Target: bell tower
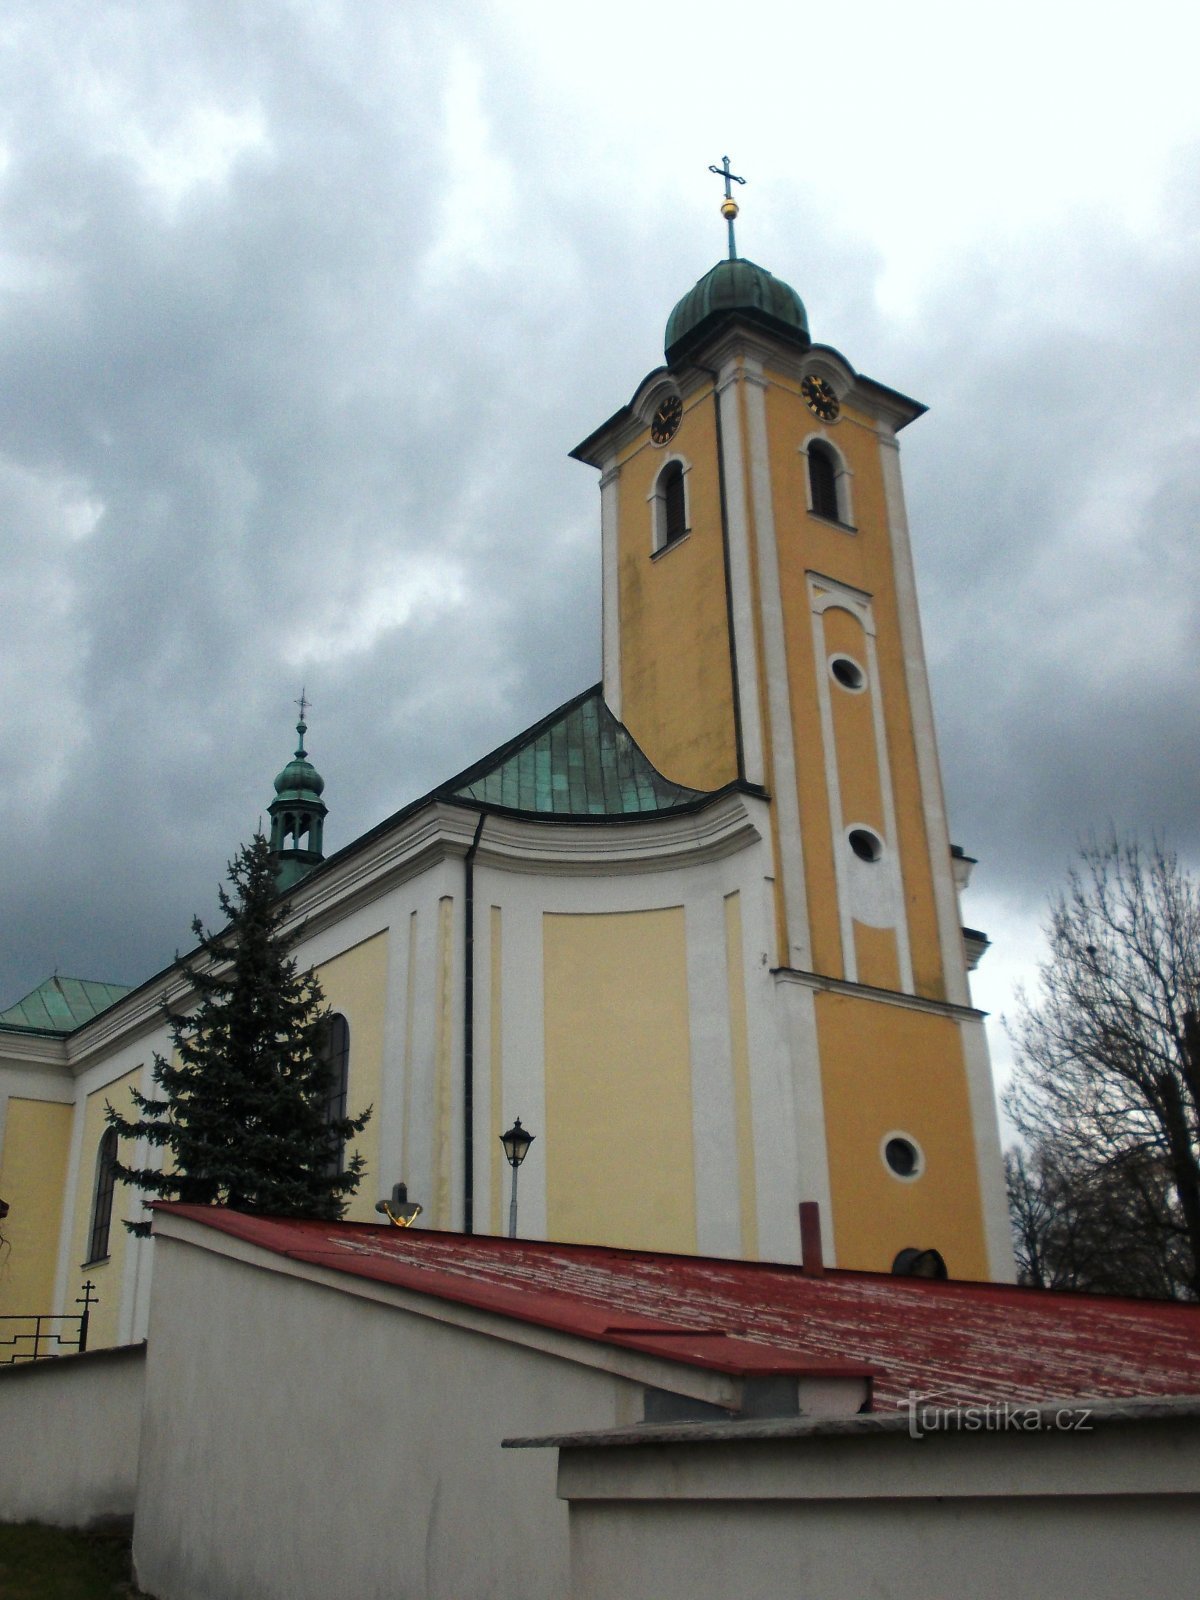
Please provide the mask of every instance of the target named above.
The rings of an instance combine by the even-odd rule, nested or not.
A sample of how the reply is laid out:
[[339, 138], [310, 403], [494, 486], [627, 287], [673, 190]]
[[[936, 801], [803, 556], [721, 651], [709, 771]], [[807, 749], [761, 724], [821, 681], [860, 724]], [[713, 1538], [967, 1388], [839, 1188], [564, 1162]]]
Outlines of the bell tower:
[[303, 690], [299, 701], [300, 719], [297, 724], [298, 743], [292, 759], [277, 776], [274, 783], [276, 794], [268, 809], [271, 817], [270, 849], [275, 863], [276, 882], [281, 894], [291, 888], [323, 860], [323, 823], [328, 810], [322, 799], [324, 780], [309, 761], [304, 746], [307, 729], [305, 718], [308, 703]]
[[770, 963], [801, 1096], [821, 1130], [827, 1170], [811, 1174], [811, 1196], [827, 1198], [826, 1238], [841, 1265], [888, 1268], [886, 1214], [904, 1215], [904, 1241], [952, 1251], [960, 1275], [1011, 1277], [1011, 1256], [992, 1084], [981, 1018], [971, 1007], [901, 479], [898, 436], [926, 407], [855, 370], [838, 350], [812, 339], [804, 303], [790, 286], [736, 252], [729, 159], [720, 167], [730, 251], [677, 303], [666, 324], [665, 361], [645, 377], [628, 404], [572, 452], [601, 471], [604, 691], [607, 702], [657, 768], [676, 782], [708, 791], [740, 779], [769, 795], [774, 873]]

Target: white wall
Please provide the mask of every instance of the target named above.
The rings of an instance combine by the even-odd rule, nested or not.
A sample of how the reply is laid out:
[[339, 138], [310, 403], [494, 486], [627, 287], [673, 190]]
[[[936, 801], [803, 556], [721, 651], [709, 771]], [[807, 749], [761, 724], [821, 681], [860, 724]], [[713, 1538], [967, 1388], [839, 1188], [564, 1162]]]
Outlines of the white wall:
[[162, 1600], [327, 1600], [337, 1593], [367, 1597], [420, 1596], [433, 1600], [561, 1600], [567, 1588], [567, 1512], [556, 1496], [553, 1453], [503, 1451], [502, 1436], [554, 1428], [609, 1427], [640, 1414], [641, 1386], [622, 1378], [293, 1277], [158, 1235], [134, 1551], [140, 1584]]
[[146, 1347], [139, 1345], [0, 1368], [0, 1522], [34, 1520], [60, 1526], [81, 1527], [133, 1515]]
[[1102, 1600], [1193, 1591], [1200, 1492], [1200, 1417], [1170, 1422], [1119, 1421], [1082, 1433], [939, 1434], [916, 1440], [894, 1433], [564, 1450], [558, 1489], [570, 1503], [572, 1600], [729, 1600], [773, 1600], [796, 1594], [807, 1600], [860, 1600], [865, 1594], [907, 1600], [960, 1596], [989, 1600], [1036, 1595], [1039, 1600]]

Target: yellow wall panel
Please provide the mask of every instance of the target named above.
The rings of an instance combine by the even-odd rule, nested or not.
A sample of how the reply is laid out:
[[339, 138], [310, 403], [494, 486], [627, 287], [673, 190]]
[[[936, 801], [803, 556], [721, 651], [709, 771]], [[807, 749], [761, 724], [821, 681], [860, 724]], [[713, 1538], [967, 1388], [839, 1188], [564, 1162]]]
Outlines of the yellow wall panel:
[[[714, 414], [711, 390], [693, 397], [668, 451], [643, 443], [622, 463], [618, 490], [622, 719], [651, 761], [671, 780], [700, 789], [714, 789], [736, 777], [736, 754]], [[690, 534], [652, 560], [650, 493], [660, 471], [673, 454], [690, 462], [687, 483]]]
[[897, 991], [901, 988], [899, 958], [896, 934], [893, 929], [874, 928], [854, 919], [852, 924], [855, 947], [858, 982], [875, 987]]
[[[988, 1266], [977, 1178], [977, 1164], [960, 1031], [953, 1019], [851, 996], [821, 992], [816, 1004], [837, 1261], [843, 1267], [888, 1271], [897, 1252], [907, 1246], [939, 1249], [953, 1277], [987, 1278]], [[897, 1131], [912, 1137], [925, 1156], [925, 1171], [914, 1181], [902, 1181], [887, 1169], [880, 1152], [881, 1139]]]
[[330, 1009], [345, 1016], [349, 1027], [349, 1073], [347, 1113], [357, 1117], [370, 1105], [374, 1112], [365, 1129], [348, 1143], [347, 1158], [357, 1151], [366, 1158], [366, 1170], [346, 1213], [348, 1220], [375, 1221], [374, 1204], [397, 1180], [381, 1171], [379, 1130], [382, 1104], [384, 1041], [387, 988], [388, 936], [385, 930], [322, 965], [316, 972]]
[[680, 907], [644, 912], [544, 916], [546, 1218], [550, 1235], [565, 1240], [685, 1252], [696, 1250], [690, 1055], [684, 911]]
[[3, 1155], [0, 1161], [0, 1196], [10, 1205], [10, 1214], [0, 1228], [6, 1242], [0, 1245], [0, 1312], [9, 1316], [52, 1312], [56, 1263], [67, 1175], [73, 1106], [25, 1099], [10, 1098], [6, 1116]]

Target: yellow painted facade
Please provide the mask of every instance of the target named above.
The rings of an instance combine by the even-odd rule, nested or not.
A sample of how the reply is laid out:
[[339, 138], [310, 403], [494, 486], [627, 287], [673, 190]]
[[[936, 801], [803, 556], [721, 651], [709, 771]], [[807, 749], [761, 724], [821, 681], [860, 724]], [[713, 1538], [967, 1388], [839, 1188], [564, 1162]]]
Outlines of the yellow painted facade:
[[50, 1309], [53, 1299], [55, 1267], [68, 1165], [74, 1106], [14, 1097], [8, 1101], [3, 1150], [0, 1160], [0, 1194], [11, 1207], [10, 1217], [0, 1226], [0, 1315], [22, 1315]]
[[[921, 1239], [934, 1242], [957, 1278], [989, 1277], [978, 1184], [972, 1181], [976, 1162], [959, 1024], [951, 1018], [840, 994], [820, 994], [816, 1001], [838, 1263], [886, 1272], [898, 1251]], [[915, 1179], [900, 1179], [889, 1170], [882, 1156], [883, 1139], [897, 1133], [911, 1140], [924, 1157], [924, 1171]]]
[[[676, 781], [704, 791], [717, 788], [737, 777], [714, 410], [711, 386], [691, 396], [670, 451], [659, 451], [642, 438], [622, 460], [619, 484], [619, 602], [623, 633], [623, 721], [654, 763]], [[668, 461], [677, 458], [688, 463], [686, 482], [689, 532], [685, 538], [654, 554], [653, 525], [655, 484]]]
[[690, 1049], [684, 913], [679, 907], [647, 912], [580, 915], [546, 914], [543, 919], [545, 1007], [545, 1143], [547, 1223], [551, 1237], [626, 1247], [695, 1252], [696, 1238]]
[[391, 1184], [381, 1184], [380, 1109], [383, 1099], [384, 1046], [388, 951], [388, 936], [386, 930], [364, 941], [315, 969], [330, 1010], [345, 1016], [349, 1029], [348, 1115], [359, 1116], [370, 1105], [373, 1114], [365, 1129], [347, 1145], [347, 1158], [357, 1151], [363, 1155], [367, 1166], [358, 1190], [347, 1209], [348, 1220], [374, 1221], [374, 1202]]

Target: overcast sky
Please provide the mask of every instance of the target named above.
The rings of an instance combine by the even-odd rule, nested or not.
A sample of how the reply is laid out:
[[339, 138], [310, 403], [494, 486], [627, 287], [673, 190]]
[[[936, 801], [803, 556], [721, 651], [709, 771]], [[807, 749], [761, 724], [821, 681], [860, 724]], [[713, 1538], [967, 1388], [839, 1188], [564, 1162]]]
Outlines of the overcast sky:
[[625, 401], [660, 357], [670, 307], [724, 253], [714, 161], [747, 175], [738, 245], [802, 293], [815, 339], [931, 407], [901, 442], [953, 837], [981, 861], [965, 910], [996, 941], [975, 981], [976, 1002], [999, 1013], [1033, 960], [1043, 907], [1088, 830], [1161, 831], [1190, 861], [1200, 858], [1197, 526], [1200, 509], [1200, 22], [1188, 4], [877, 4], [418, 4], [395, 0], [9, 0], [0, 13], [0, 785], [5, 831], [0, 1006], [53, 973], [139, 982], [188, 945], [191, 914], [213, 921], [224, 861], [253, 830], [293, 744], [294, 697], [308, 688], [311, 756], [326, 777], [331, 851], [600, 677], [597, 478], [566, 452]]

